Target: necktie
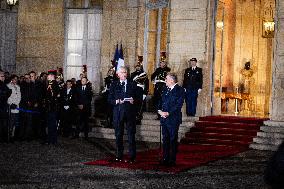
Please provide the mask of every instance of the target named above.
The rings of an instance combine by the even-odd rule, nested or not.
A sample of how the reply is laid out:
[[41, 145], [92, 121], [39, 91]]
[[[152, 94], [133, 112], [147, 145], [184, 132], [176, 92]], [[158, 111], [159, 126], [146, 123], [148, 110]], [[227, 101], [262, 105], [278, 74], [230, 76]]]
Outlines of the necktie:
[[123, 82], [125, 81], [121, 82], [121, 84], [123, 92], [125, 92], [125, 82]]
[[83, 86], [82, 89], [82, 91], [85, 91], [85, 86]]

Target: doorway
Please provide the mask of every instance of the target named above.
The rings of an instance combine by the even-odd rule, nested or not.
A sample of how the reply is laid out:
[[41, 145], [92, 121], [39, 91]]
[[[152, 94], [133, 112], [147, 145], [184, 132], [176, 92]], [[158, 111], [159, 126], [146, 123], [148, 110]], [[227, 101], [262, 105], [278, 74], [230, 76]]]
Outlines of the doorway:
[[[266, 1], [256, 0], [249, 1], [245, 0], [218, 0], [215, 15], [215, 28], [214, 71], [213, 114], [218, 115], [222, 114], [227, 115], [234, 115], [254, 117], [268, 117], [269, 115], [272, 76], [271, 67], [273, 60], [273, 45], [275, 0], [270, 0]], [[270, 30], [265, 26], [266, 24], [270, 24]]]

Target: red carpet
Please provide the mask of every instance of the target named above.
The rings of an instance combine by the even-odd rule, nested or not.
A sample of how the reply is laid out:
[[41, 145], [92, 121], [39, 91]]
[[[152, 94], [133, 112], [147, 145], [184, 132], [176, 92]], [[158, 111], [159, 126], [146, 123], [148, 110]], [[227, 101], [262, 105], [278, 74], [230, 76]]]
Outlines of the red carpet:
[[265, 119], [217, 116], [209, 116], [207, 117], [201, 117], [199, 121], [196, 122], [195, 127], [191, 129], [181, 141], [177, 158], [176, 166], [172, 167], [167, 167], [159, 165], [160, 154], [159, 149], [150, 150], [137, 153], [137, 162], [133, 164], [112, 162], [113, 157], [108, 158], [85, 163], [87, 165], [96, 165], [132, 169], [149, 170], [176, 173], [195, 167], [206, 164], [206, 163], [239, 153], [248, 149], [249, 145], [252, 141], [260, 127]]

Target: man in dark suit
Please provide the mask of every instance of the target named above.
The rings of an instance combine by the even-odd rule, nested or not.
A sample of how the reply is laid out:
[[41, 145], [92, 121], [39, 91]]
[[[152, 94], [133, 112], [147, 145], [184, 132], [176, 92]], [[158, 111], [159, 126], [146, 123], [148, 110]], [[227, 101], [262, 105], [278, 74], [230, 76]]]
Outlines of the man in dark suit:
[[81, 130], [82, 132], [83, 130], [85, 139], [88, 139], [89, 125], [88, 126], [89, 118], [91, 115], [91, 105], [93, 93], [92, 90], [90, 82], [88, 85], [88, 81], [87, 77], [82, 77], [81, 81], [81, 85], [78, 85], [77, 88], [76, 92], [77, 96], [76, 98], [77, 104], [79, 111], [79, 118], [76, 131], [76, 136], [74, 137], [78, 137]]
[[129, 152], [130, 158], [128, 162], [133, 163], [135, 162], [136, 154], [136, 143], [135, 139], [136, 127], [136, 118], [135, 120], [137, 110], [135, 104], [139, 102], [143, 98], [139, 96], [136, 84], [131, 81], [127, 79], [127, 71], [126, 67], [120, 67], [117, 71], [118, 76], [119, 80], [113, 82], [110, 88], [108, 99], [109, 103], [113, 105], [113, 123], [115, 131], [116, 141], [116, 145], [117, 149], [115, 161], [121, 162], [123, 159], [123, 149], [124, 151], [123, 142], [124, 128], [124, 124], [126, 124], [127, 134], [128, 134]]
[[195, 116], [196, 112], [197, 100], [198, 95], [201, 91], [203, 82], [203, 79], [202, 68], [200, 68], [196, 66], [197, 60], [196, 58], [191, 58], [190, 61], [191, 67], [186, 69], [184, 75], [183, 86], [186, 91], [186, 95], [185, 99], [186, 103], [186, 110], [187, 116]]
[[162, 127], [163, 143], [163, 158], [160, 163], [167, 166], [174, 166], [176, 162], [176, 157], [178, 145], [177, 143], [179, 126], [182, 122], [182, 114], [181, 110], [184, 100], [184, 89], [177, 84], [177, 75], [173, 73], [169, 73], [166, 77], [166, 84], [167, 88], [164, 90], [158, 112], [161, 117], [160, 122]]
[[72, 82], [71, 80], [67, 80], [66, 82], [66, 86], [62, 91], [61, 89], [60, 101], [60, 105], [61, 113], [60, 118], [61, 116], [61, 122], [62, 134], [67, 137], [71, 134], [72, 126], [75, 122], [75, 118], [74, 120], [76, 107], [75, 94], [75, 90], [72, 86]]
[[5, 81], [5, 77], [4, 72], [0, 70], [0, 143], [5, 141], [6, 143], [8, 140], [8, 122], [9, 116], [7, 111], [8, 109], [8, 104], [7, 102], [12, 92], [6, 85], [4, 82]]

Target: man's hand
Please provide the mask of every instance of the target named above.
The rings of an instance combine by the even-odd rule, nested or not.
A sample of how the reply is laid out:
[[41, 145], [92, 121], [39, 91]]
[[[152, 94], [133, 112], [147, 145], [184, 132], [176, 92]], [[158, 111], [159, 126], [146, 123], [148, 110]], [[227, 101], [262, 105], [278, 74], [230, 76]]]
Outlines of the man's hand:
[[118, 99], [116, 100], [116, 104], [123, 104], [124, 102], [124, 100]]
[[78, 107], [81, 111], [83, 109], [83, 105], [78, 105]]
[[169, 115], [169, 113], [168, 112], [164, 112], [160, 110], [158, 110], [158, 114], [163, 118], [167, 118]]
[[69, 109], [69, 106], [64, 106], [64, 109], [67, 110]]
[[132, 105], [134, 102], [133, 98], [130, 100], [129, 101]]

